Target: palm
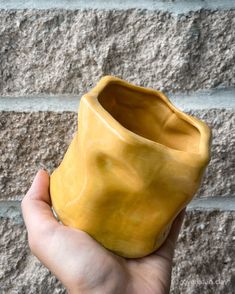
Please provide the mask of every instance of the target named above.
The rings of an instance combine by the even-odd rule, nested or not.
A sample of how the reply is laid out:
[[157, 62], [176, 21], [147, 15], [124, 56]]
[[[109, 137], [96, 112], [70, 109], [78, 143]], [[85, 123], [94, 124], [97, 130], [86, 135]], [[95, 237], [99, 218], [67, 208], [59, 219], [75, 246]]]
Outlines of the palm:
[[43, 258], [38, 257], [43, 261], [46, 266], [51, 267], [51, 263], [47, 265], [47, 260], [54, 259], [53, 267], [55, 275], [60, 278], [65, 285], [73, 285], [72, 288], [82, 287], [90, 290], [96, 287], [102, 287], [109, 288], [108, 293], [125, 293], [126, 290], [129, 293], [166, 293], [170, 278], [170, 274], [171, 262], [159, 253], [156, 253], [148, 257], [137, 259], [127, 259], [120, 257], [105, 249], [87, 234], [81, 231], [61, 226], [54, 235], [51, 244], [48, 244], [47, 253], [43, 252]]
[[[29, 235], [30, 246], [32, 251], [44, 265], [50, 269], [62, 282], [71, 293], [154, 293], [168, 293], [170, 284], [171, 270], [171, 266], [175, 242], [177, 238], [181, 222], [180, 218], [175, 221], [169, 236], [163, 246], [153, 254], [143, 258], [133, 259], [126, 259], [118, 256], [107, 250], [86, 233], [82, 231], [59, 225], [53, 216], [49, 204], [49, 195], [45, 196], [45, 192], [48, 191], [48, 186], [42, 197], [39, 193], [34, 191], [34, 196], [26, 196], [22, 206], [25, 220]], [[43, 220], [44, 225], [37, 226], [37, 222], [41, 224]], [[46, 178], [44, 173], [44, 181], [47, 182]], [[35, 221], [30, 220], [33, 216]], [[35, 208], [41, 212], [34, 211]], [[28, 194], [32, 195], [29, 190]], [[38, 235], [41, 237], [39, 241]]]

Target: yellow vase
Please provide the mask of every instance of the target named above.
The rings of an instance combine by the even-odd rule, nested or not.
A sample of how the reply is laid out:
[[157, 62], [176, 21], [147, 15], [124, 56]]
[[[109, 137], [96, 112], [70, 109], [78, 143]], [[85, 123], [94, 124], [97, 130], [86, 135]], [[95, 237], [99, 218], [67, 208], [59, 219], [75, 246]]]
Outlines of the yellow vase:
[[78, 131], [75, 135], [59, 167], [52, 173], [50, 181], [50, 190], [53, 208], [61, 221], [65, 225], [80, 229], [86, 232], [108, 249], [122, 256], [132, 258], [142, 257], [151, 253], [160, 247], [167, 235], [175, 217], [190, 201], [198, 188], [204, 171], [209, 161], [210, 155], [210, 142], [211, 132], [205, 123], [178, 110], [162, 92], [151, 89], [136, 86], [118, 78], [110, 76], [104, 76], [93, 89], [82, 97], [80, 104], [78, 120]]

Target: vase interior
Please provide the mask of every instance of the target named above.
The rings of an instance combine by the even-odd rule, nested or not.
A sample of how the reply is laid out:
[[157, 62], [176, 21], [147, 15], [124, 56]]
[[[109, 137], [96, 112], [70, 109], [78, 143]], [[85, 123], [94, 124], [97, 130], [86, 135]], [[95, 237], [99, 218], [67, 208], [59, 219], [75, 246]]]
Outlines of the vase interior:
[[157, 92], [147, 93], [149, 92], [134, 89], [127, 86], [119, 85], [114, 83], [110, 83], [104, 87], [104, 89], [98, 94], [98, 101], [107, 112], [126, 129], [144, 138], [173, 149], [187, 152], [198, 153], [201, 134], [198, 128], [187, 119], [187, 115], [183, 115], [171, 108]]

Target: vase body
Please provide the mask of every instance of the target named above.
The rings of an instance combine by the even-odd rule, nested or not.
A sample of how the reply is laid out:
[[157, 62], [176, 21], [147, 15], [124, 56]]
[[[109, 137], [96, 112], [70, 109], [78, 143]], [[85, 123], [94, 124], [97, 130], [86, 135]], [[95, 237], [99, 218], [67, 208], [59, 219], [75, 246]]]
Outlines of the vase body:
[[64, 225], [80, 229], [86, 232], [108, 249], [121, 256], [132, 258], [143, 257], [158, 249], [164, 241], [174, 219], [181, 210], [188, 204], [199, 187], [203, 173], [209, 161], [210, 137], [210, 131], [206, 124], [180, 111], [174, 107], [163, 93], [151, 89], [135, 86], [115, 77], [107, 76], [101, 79], [96, 87], [82, 97], [80, 104], [78, 118], [78, 131], [75, 135], [60, 165], [52, 174], [50, 180], [50, 191], [53, 207], [58, 217]]

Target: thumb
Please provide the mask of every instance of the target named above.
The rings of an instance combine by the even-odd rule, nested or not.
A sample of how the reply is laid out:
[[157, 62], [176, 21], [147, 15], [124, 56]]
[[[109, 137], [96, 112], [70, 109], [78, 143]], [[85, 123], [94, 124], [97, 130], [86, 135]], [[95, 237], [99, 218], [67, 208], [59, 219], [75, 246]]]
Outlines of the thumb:
[[47, 171], [43, 170], [39, 170], [36, 175], [32, 183], [30, 188], [27, 193], [25, 197], [28, 198], [30, 198], [32, 200], [37, 200], [46, 202], [47, 204], [51, 206], [51, 202], [49, 194], [49, 179], [50, 179], [48, 174]]
[[21, 204], [23, 216], [28, 233], [28, 237], [30, 244], [36, 244], [40, 241], [46, 243], [51, 234], [56, 228], [59, 224], [56, 220], [54, 216], [50, 207], [51, 203], [49, 193], [49, 176], [47, 172], [43, 170], [40, 170], [35, 177], [31, 186], [25, 197], [23, 199]]

